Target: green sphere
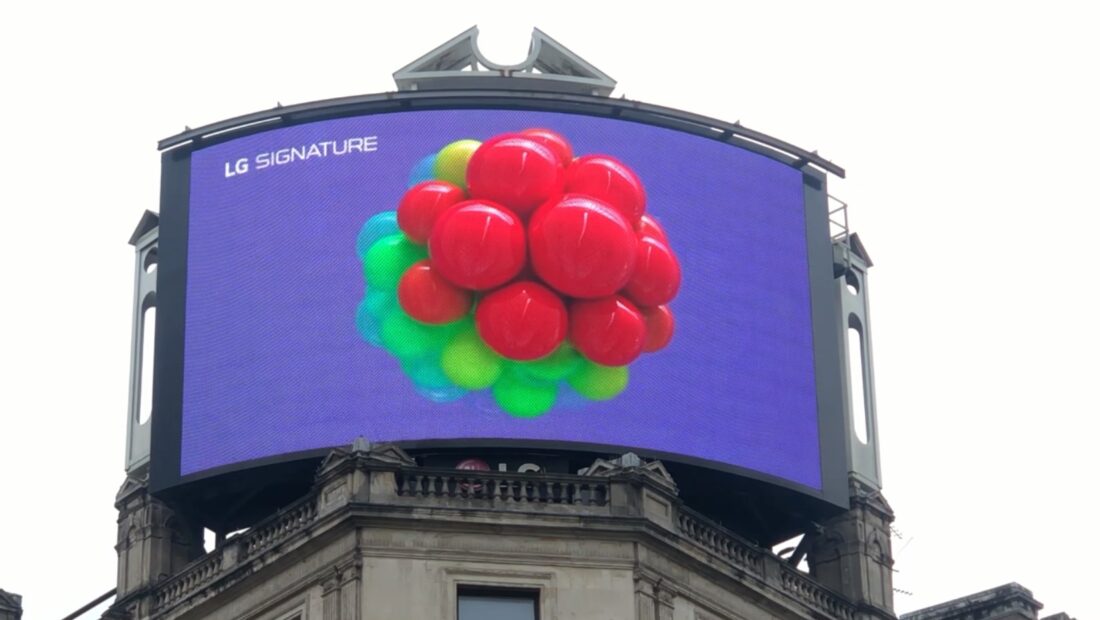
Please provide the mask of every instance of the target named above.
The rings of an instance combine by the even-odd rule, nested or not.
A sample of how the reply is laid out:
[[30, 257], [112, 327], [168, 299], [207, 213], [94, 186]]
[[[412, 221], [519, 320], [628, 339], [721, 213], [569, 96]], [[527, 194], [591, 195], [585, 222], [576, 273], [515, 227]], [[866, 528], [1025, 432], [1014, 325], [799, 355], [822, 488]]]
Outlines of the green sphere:
[[383, 320], [381, 330], [381, 339], [384, 347], [399, 358], [405, 359], [417, 357], [424, 355], [430, 351], [441, 347], [446, 339], [449, 331], [437, 326], [428, 325], [416, 321], [399, 309], [394, 309]]
[[553, 385], [543, 385], [527, 383], [512, 374], [507, 374], [493, 385], [492, 392], [495, 400], [502, 409], [513, 417], [524, 418], [531, 418], [539, 416], [546, 412], [554, 405], [557, 395], [557, 388]]
[[615, 397], [625, 389], [628, 383], [629, 375], [628, 367], [624, 366], [614, 367], [601, 365], [585, 360], [584, 364], [572, 375], [567, 380], [576, 392], [589, 399], [599, 401], [609, 400]]
[[405, 271], [414, 263], [427, 257], [426, 248], [409, 241], [401, 232], [381, 238], [370, 247], [363, 260], [363, 266], [364, 276], [369, 287], [384, 290], [394, 290]]
[[520, 375], [539, 381], [554, 383], [567, 378], [580, 368], [582, 361], [581, 356], [568, 344], [564, 343], [549, 355], [537, 360], [526, 362], [516, 362], [515, 367]]
[[478, 140], [467, 139], [452, 142], [440, 150], [436, 158], [433, 171], [436, 179], [447, 181], [466, 190], [466, 172], [469, 159], [481, 144]]
[[469, 328], [456, 334], [443, 348], [441, 362], [444, 375], [457, 386], [471, 390], [484, 389], [494, 384], [500, 377], [504, 367], [504, 359], [494, 352], [483, 342], [474, 329]]

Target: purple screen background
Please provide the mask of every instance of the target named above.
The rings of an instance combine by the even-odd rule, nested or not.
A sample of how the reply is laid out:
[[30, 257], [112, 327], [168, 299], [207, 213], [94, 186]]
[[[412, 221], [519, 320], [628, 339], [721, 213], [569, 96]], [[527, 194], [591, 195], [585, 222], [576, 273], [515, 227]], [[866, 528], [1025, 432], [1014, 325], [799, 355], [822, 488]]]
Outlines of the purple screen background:
[[[449, 110], [392, 113], [317, 122], [248, 136], [194, 152], [191, 166], [182, 421], [181, 476], [270, 456], [349, 444], [359, 435], [374, 441], [478, 438], [567, 441], [675, 453], [745, 468], [820, 490], [821, 475], [802, 173], [764, 156], [704, 138], [638, 123], [559, 113], [491, 110]], [[647, 188], [649, 212], [662, 223], [681, 262], [684, 284], [671, 306], [678, 324], [670, 346], [633, 362], [629, 387], [614, 400], [556, 407], [536, 419], [515, 419], [496, 408], [489, 397], [474, 393], [454, 403], [438, 404], [419, 395], [391, 354], [360, 339], [353, 318], [365, 289], [355, 241], [361, 227], [372, 214], [396, 208], [411, 170], [420, 159], [459, 138], [480, 139], [533, 126], [553, 128], [571, 141], [577, 154], [605, 152], [632, 166]], [[225, 163], [290, 146], [377, 135], [377, 152], [315, 158], [226, 178]]]

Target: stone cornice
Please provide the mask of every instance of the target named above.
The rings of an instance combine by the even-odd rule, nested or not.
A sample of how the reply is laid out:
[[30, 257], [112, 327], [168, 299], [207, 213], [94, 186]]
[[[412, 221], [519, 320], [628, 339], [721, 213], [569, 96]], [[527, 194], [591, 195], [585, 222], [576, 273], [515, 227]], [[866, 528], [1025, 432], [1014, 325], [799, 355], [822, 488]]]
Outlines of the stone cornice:
[[1016, 583], [1010, 583], [1001, 586], [956, 599], [901, 616], [901, 620], [977, 620], [1001, 618], [1006, 613], [1017, 611], [1025, 617], [1037, 617], [1037, 611], [1043, 607], [1032, 595], [1031, 591]]

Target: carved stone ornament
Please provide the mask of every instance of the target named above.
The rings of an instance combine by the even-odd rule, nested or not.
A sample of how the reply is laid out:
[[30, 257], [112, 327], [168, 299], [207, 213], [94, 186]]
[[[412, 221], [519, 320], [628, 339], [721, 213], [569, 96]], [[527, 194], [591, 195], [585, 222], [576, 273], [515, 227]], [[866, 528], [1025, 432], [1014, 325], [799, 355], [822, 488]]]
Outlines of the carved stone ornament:
[[322, 462], [318, 469], [318, 478], [322, 478], [327, 474], [345, 467], [350, 464], [368, 464], [415, 467], [417, 462], [403, 450], [395, 445], [387, 443], [374, 444], [362, 437], [357, 437], [350, 449], [338, 448], [329, 452]]
[[600, 477], [608, 477], [624, 473], [636, 472], [642, 474], [668, 489], [673, 493], [677, 493], [677, 487], [674, 480], [662, 462], [658, 460], [646, 461], [632, 452], [610, 460], [598, 459], [591, 465], [578, 471], [578, 475]]

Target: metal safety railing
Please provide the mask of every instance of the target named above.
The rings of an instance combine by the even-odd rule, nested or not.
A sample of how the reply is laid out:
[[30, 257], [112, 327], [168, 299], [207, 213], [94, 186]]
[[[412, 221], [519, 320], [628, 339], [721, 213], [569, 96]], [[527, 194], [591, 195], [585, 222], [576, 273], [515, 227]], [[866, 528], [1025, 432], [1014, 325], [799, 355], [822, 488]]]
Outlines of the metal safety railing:
[[831, 238], [833, 242], [847, 244], [850, 233], [848, 215], [848, 204], [831, 195], [828, 195], [828, 202], [829, 208], [828, 215]]

